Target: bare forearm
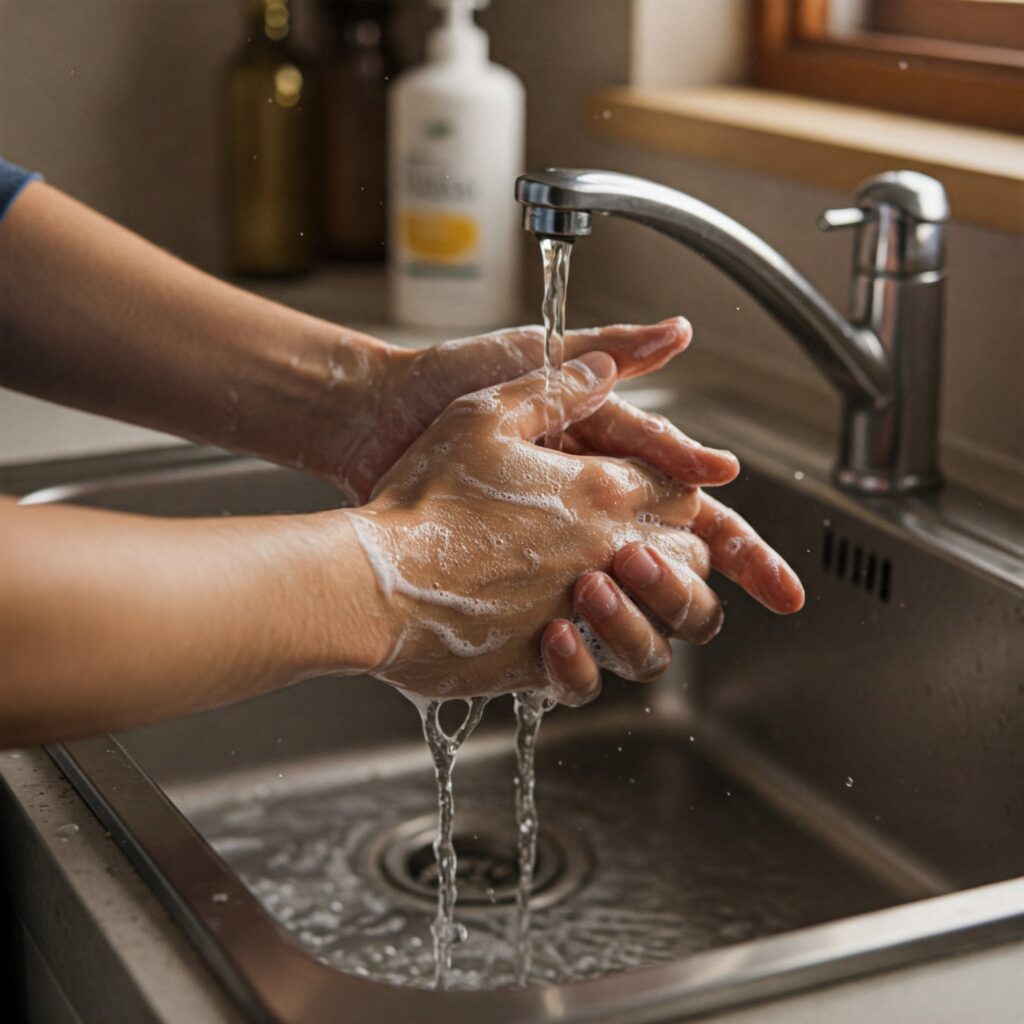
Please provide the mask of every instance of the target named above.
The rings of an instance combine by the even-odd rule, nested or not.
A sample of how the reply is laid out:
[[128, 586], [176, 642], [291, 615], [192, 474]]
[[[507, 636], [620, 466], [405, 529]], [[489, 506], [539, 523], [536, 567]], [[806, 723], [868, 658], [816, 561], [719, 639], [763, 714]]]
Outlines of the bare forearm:
[[388, 650], [379, 619], [367, 614], [377, 590], [343, 514], [189, 521], [139, 518], [70, 508], [15, 508], [5, 501], [0, 507], [0, 527], [4, 536], [0, 577], [0, 745], [33, 743], [102, 730], [115, 729], [240, 699], [327, 670], [361, 671], [378, 663]]
[[337, 423], [372, 383], [376, 363], [386, 357], [387, 347], [374, 339], [297, 312], [227, 284], [188, 265], [49, 186], [37, 182], [27, 188], [0, 227], [0, 383], [51, 400], [294, 465], [302, 465], [310, 433], [319, 433], [317, 418], [328, 399]]

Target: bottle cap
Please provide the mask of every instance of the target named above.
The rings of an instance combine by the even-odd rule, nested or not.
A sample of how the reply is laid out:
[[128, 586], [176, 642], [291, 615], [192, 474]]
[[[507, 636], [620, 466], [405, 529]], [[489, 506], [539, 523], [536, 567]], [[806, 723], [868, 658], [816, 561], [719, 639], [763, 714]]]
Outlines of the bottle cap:
[[444, 22], [431, 33], [428, 39], [428, 56], [433, 60], [467, 60], [486, 61], [488, 54], [488, 41], [486, 33], [475, 24], [473, 12], [488, 6], [490, 0], [430, 0], [432, 5], [445, 13]]

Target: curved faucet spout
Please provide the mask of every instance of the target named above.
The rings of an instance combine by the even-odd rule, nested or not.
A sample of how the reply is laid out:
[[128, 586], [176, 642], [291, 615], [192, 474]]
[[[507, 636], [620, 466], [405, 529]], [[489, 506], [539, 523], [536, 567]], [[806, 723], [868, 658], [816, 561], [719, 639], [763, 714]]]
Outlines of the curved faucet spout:
[[[798, 339], [817, 366], [849, 400], [872, 406], [883, 406], [892, 396], [893, 368], [883, 343], [869, 327], [855, 325], [837, 312], [799, 272], [764, 240], [720, 211], [686, 194], [637, 177], [602, 171], [557, 169], [524, 175], [517, 180], [516, 197], [526, 208], [526, 227], [536, 231], [538, 223], [558, 224], [560, 219], [537, 217], [536, 210], [568, 211], [611, 214], [649, 226], [691, 248], [737, 282], [782, 325]], [[587, 222], [577, 235], [590, 231]], [[577, 219], [562, 219], [564, 223], [577, 224]]]

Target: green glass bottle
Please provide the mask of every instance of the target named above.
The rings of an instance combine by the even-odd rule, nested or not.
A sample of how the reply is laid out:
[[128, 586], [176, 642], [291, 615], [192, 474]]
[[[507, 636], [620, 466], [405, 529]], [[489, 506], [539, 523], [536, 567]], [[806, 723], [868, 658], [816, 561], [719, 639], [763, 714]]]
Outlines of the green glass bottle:
[[279, 275], [300, 273], [310, 268], [315, 251], [316, 167], [315, 109], [311, 68], [295, 52], [290, 43], [291, 15], [289, 0], [245, 0], [247, 40], [229, 69], [227, 84], [227, 151], [228, 257], [231, 270], [240, 274]]

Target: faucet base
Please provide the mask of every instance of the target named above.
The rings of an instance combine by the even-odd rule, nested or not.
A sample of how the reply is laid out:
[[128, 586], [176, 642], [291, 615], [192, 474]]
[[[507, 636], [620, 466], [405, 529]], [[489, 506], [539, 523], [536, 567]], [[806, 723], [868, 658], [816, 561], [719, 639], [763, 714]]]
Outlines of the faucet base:
[[939, 490], [943, 484], [942, 476], [938, 473], [897, 475], [857, 470], [846, 467], [838, 467], [833, 471], [832, 478], [836, 485], [844, 491], [865, 496], [889, 496], [927, 493]]

